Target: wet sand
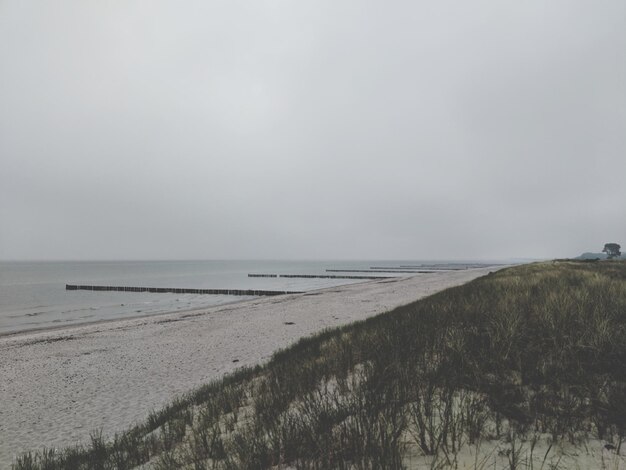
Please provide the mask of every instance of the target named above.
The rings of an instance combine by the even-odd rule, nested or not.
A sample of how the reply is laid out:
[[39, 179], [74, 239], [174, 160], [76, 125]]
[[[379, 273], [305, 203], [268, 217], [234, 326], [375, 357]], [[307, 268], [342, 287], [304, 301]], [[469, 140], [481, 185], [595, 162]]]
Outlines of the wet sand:
[[270, 358], [273, 352], [322, 329], [351, 323], [411, 302], [449, 287], [461, 284], [500, 268], [498, 267], [443, 272], [353, 284], [300, 294], [258, 299], [191, 312], [182, 312], [0, 337], [0, 467], [5, 468], [20, 452], [47, 447], [61, 447], [88, 440], [92, 430], [100, 429], [109, 436], [145, 419], [150, 411], [159, 409], [177, 396], [239, 367], [257, 364]]

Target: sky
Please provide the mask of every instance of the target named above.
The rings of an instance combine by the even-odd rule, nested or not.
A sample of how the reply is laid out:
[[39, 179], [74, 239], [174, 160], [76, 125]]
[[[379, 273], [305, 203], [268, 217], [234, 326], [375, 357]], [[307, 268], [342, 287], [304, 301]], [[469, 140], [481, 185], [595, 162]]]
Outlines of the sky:
[[234, 259], [474, 259], [547, 258], [575, 256], [584, 251], [600, 251], [606, 242], [626, 243], [626, 4], [623, 0], [435, 1], [374, 1], [362, 0], [268, 1], [0, 0], [0, 260]]

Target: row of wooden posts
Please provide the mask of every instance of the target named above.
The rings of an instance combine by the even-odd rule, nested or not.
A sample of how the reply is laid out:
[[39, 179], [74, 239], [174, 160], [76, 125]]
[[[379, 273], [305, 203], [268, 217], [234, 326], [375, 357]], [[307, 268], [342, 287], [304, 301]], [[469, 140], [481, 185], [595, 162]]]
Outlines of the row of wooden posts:
[[374, 280], [379, 279], [389, 279], [395, 276], [369, 276], [347, 275], [323, 275], [301, 274], [248, 274], [248, 277], [255, 278], [265, 278], [263, 277], [272, 278], [311, 278], [334, 279], [347, 279], [366, 280], [370, 279]]
[[[273, 296], [289, 294], [299, 294], [304, 292], [299, 291], [262, 290], [256, 289], [207, 289], [185, 288], [146, 287], [126, 286], [79, 285], [74, 284], [66, 284], [66, 290], [110, 291], [129, 292], [165, 293], [186, 294], [228, 295], [243, 296]], [[390, 276], [336, 275], [294, 274], [258, 274], [250, 273], [247, 277], [284, 278], [311, 278], [364, 280], [371, 279], [388, 279], [393, 277]], [[339, 270], [327, 269], [326, 272], [379, 273], [424, 273], [430, 271], [370, 270]]]
[[403, 273], [410, 274], [426, 274], [436, 272], [432, 270], [419, 270], [421, 271], [413, 270], [401, 270], [393, 269], [395, 270], [387, 269], [388, 270], [380, 269], [371, 269], [367, 270], [359, 269], [326, 269], [326, 272], [341, 272], [364, 273], [392, 273], [405, 274]]
[[204, 289], [182, 288], [143, 287], [125, 286], [110, 286], [88, 285], [78, 285], [66, 284], [66, 290], [110, 291], [131, 292], [165, 293], [188, 294], [228, 295], [243, 296], [273, 296], [289, 294], [297, 294], [304, 293], [301, 291], [256, 290], [228, 289]]

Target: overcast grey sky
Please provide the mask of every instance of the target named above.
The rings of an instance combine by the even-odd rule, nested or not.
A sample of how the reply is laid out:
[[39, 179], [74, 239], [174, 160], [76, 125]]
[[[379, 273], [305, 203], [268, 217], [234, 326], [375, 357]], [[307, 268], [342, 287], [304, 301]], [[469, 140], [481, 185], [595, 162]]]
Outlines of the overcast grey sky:
[[459, 259], [574, 256], [583, 251], [600, 250], [606, 241], [626, 244], [626, 8], [625, 0], [427, 1], [87, 1], [0, 0], [0, 259], [101, 259], [330, 258]]

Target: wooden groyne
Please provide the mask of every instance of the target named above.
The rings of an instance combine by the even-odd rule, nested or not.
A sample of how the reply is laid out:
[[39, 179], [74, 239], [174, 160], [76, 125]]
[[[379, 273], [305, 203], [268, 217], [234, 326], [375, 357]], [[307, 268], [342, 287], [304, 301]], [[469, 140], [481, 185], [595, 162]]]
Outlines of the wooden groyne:
[[[401, 269], [425, 269], [441, 271], [456, 271], [465, 270], [475, 266], [470, 266], [466, 267], [466, 266], [461, 267], [458, 265], [429, 265], [427, 266], [400, 266]], [[476, 267], [481, 267], [480, 265]]]
[[389, 267], [373, 266], [368, 269], [371, 270], [390, 270], [394, 272], [401, 270], [409, 271], [428, 271], [451, 270], [460, 269], [458, 268], [446, 268], [440, 267], [442, 268], [428, 266], [418, 267], [411, 266]]
[[365, 273], [399, 273], [416, 274], [420, 274], [433, 273], [433, 271], [427, 270], [419, 270], [421, 271], [414, 270], [374, 270], [372, 269], [368, 270], [346, 269], [326, 269], [326, 272], [342, 272]]
[[66, 284], [66, 290], [110, 291], [129, 292], [169, 293], [184, 294], [230, 295], [239, 296], [273, 296], [291, 294], [299, 294], [304, 292], [298, 291], [253, 290], [229, 289], [201, 289], [179, 288], [143, 287], [121, 286], [105, 286], [83, 285], [76, 285]]
[[482, 268], [496, 266], [503, 266], [503, 264], [493, 264], [489, 263], [485, 264], [477, 263], [476, 264], [470, 263], [466, 264], [460, 263], [452, 263], [448, 264], [444, 264], [424, 265], [419, 266], [413, 265], [401, 265], [400, 268], [421, 269], [443, 270], [452, 271], [457, 271], [478, 268]]
[[248, 276], [253, 278], [258, 277], [260, 278], [265, 277], [270, 277], [274, 278], [278, 277], [285, 278], [308, 278], [335, 279], [345, 279], [366, 280], [389, 279], [396, 277], [394, 276], [370, 276], [348, 275], [320, 275], [298, 274], [248, 274]]

